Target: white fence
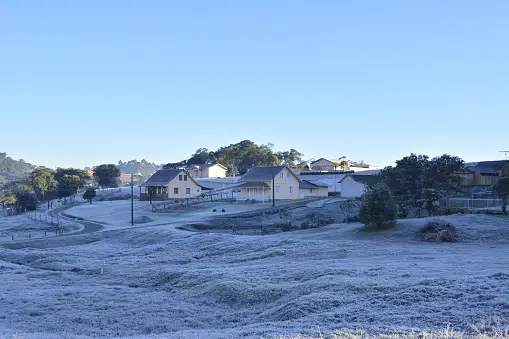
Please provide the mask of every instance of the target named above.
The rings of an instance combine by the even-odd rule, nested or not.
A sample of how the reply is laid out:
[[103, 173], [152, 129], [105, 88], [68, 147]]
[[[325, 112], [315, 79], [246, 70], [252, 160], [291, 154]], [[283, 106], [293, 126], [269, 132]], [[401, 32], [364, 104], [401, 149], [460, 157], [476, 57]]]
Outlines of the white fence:
[[502, 203], [502, 199], [491, 198], [483, 199], [461, 198], [449, 198], [446, 202], [446, 208], [452, 209], [473, 210], [492, 210], [501, 209]]

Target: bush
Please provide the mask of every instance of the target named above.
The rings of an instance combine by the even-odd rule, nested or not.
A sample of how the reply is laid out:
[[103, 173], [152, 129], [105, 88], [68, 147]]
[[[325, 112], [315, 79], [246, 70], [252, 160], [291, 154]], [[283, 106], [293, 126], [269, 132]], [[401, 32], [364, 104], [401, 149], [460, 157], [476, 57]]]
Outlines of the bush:
[[397, 206], [394, 200], [391, 192], [387, 185], [383, 183], [377, 183], [368, 189], [365, 194], [363, 200], [359, 213], [359, 217], [361, 222], [366, 225], [370, 225], [381, 226], [385, 224], [394, 222], [398, 214]]
[[441, 219], [435, 219], [425, 224], [421, 230], [422, 234], [422, 241], [441, 242], [456, 242], [457, 238], [456, 227], [452, 224], [448, 222]]
[[83, 195], [83, 199], [86, 200], [87, 200], [91, 203], [92, 203], [92, 199], [96, 197], [96, 190], [93, 188], [87, 188]]

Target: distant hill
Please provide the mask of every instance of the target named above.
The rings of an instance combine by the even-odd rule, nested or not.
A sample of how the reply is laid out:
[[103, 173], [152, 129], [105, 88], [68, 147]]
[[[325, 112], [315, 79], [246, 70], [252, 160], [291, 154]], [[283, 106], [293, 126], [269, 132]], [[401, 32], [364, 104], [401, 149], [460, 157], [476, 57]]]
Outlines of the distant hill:
[[[13, 180], [20, 179], [27, 176], [32, 170], [36, 168], [36, 166], [26, 162], [23, 159], [15, 160], [10, 157], [5, 153], [0, 153], [0, 176], [4, 178], [5, 180], [9, 181]], [[0, 182], [3, 180], [0, 178]]]

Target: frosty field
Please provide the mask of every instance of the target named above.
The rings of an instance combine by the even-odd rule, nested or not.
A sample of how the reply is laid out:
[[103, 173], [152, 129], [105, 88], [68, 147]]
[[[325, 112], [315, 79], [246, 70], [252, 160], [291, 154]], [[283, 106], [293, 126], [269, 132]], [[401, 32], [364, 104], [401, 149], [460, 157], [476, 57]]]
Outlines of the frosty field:
[[[339, 329], [362, 330], [370, 334], [418, 330], [440, 330], [448, 326], [468, 334], [504, 329], [509, 325], [509, 218], [497, 216], [459, 215], [446, 217], [458, 227], [459, 242], [452, 244], [422, 243], [417, 230], [427, 219], [399, 221], [396, 228], [377, 232], [366, 232], [357, 224], [337, 224], [317, 229], [260, 236], [189, 232], [175, 229], [177, 223], [140, 227], [129, 229], [106, 227], [102, 232], [37, 240], [23, 243], [3, 243], [0, 249], [0, 337], [45, 338], [131, 337], [138, 338], [242, 338], [309, 336], [320, 337]], [[1, 225], [9, 218], [0, 218]], [[82, 207], [91, 211], [94, 207]]]

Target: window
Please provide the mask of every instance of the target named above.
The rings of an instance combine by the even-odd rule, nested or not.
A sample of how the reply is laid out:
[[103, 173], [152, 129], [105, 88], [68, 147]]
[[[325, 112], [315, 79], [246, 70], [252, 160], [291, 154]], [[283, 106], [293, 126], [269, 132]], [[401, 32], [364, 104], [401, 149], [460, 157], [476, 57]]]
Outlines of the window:
[[179, 175], [179, 181], [182, 181], [182, 175]]
[[187, 175], [184, 175], [184, 181], [187, 181]]
[[293, 188], [291, 185], [289, 188], [289, 192], [290, 194], [293, 193]]
[[280, 186], [276, 186], [275, 188], [275, 192], [279, 194], [280, 192]]
[[174, 194], [178, 194], [178, 188], [174, 188]]
[[191, 188], [186, 188], [186, 194], [191, 194]]
[[284, 178], [284, 174], [282, 171], [280, 174], [280, 178]]

